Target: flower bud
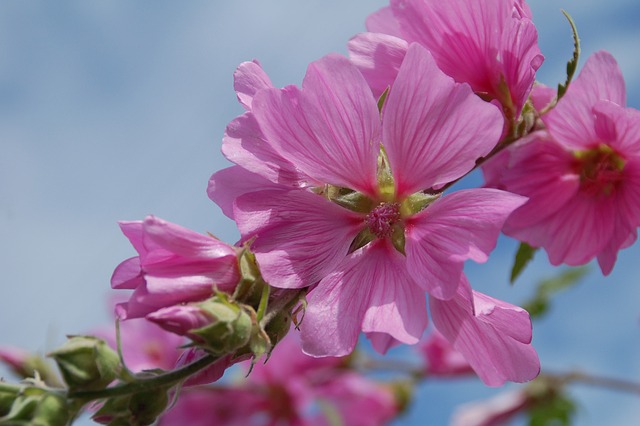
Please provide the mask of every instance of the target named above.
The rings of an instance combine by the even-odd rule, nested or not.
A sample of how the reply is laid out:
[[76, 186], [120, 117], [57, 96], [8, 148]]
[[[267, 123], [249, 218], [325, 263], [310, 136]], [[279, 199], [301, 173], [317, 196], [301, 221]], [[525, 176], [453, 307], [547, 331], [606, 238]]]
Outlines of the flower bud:
[[117, 353], [110, 348], [105, 341], [91, 336], [72, 336], [63, 346], [49, 354], [56, 362], [67, 385], [73, 390], [97, 390], [105, 387], [114, 380], [121, 368], [120, 361]]
[[252, 334], [252, 322], [251, 317], [247, 312], [244, 307], [229, 300], [224, 293], [218, 293], [216, 296], [204, 302], [197, 304], [197, 306], [213, 318], [213, 321], [207, 325], [190, 331], [190, 334], [195, 336], [203, 342], [203, 347], [213, 354], [224, 354], [232, 352], [247, 344]]
[[48, 393], [45, 389], [34, 387], [28, 387], [21, 390], [19, 395], [8, 392], [0, 391], [0, 425], [7, 425], [51, 426], [66, 426], [71, 418], [70, 411], [65, 399], [61, 396]]
[[30, 353], [22, 349], [6, 346], [0, 347], [0, 361], [10, 368], [14, 374], [23, 379], [35, 377], [37, 372], [40, 379], [50, 386], [55, 387], [62, 387], [62, 383], [50, 364], [40, 356], [36, 354]]
[[162, 387], [144, 391], [131, 395], [109, 399], [96, 413], [92, 418], [95, 422], [112, 426], [143, 426], [153, 424], [167, 407], [169, 402], [168, 393], [168, 388]]

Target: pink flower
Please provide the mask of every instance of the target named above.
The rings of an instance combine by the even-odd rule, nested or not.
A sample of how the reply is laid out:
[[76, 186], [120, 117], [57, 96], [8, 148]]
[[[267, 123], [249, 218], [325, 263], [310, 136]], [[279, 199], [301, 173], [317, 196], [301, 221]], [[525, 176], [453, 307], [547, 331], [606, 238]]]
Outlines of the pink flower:
[[239, 279], [237, 249], [210, 236], [206, 236], [149, 215], [144, 221], [121, 222], [120, 227], [140, 255], [123, 261], [114, 271], [111, 282], [113, 288], [135, 290], [128, 302], [118, 305], [117, 309], [120, 317], [124, 319], [142, 317], [161, 308], [185, 302], [204, 300], [212, 295], [214, 286], [223, 291], [232, 292]]
[[485, 384], [489, 386], [501, 386], [505, 381], [524, 382], [534, 379], [540, 372], [540, 363], [535, 350], [531, 345], [532, 334], [531, 321], [528, 313], [523, 309], [472, 290], [464, 275], [455, 295], [451, 300], [430, 299], [431, 314], [436, 327], [452, 345], [455, 350], [460, 352]]
[[474, 371], [462, 354], [454, 349], [449, 341], [438, 331], [434, 330], [419, 344], [418, 349], [426, 362], [425, 370], [428, 376], [440, 376], [444, 377], [472, 375]]
[[640, 223], [640, 112], [625, 106], [625, 90], [623, 78], [613, 56], [603, 51], [590, 57], [580, 74], [554, 109], [542, 116], [546, 130], [534, 133], [511, 148], [507, 168], [502, 171], [499, 185], [507, 190], [529, 197], [529, 201], [513, 213], [505, 225], [503, 232], [535, 247], [544, 247], [553, 265], [564, 263], [572, 266], [584, 264], [596, 257], [604, 275], [610, 274], [615, 263], [618, 251], [631, 245], [637, 239], [637, 228]]
[[[437, 199], [424, 192], [461, 177], [474, 167], [476, 159], [487, 154], [497, 142], [503, 126], [499, 109], [478, 99], [466, 85], [457, 84], [438, 69], [430, 54], [416, 43], [410, 47], [382, 113], [361, 74], [346, 58], [332, 54], [310, 65], [301, 90], [292, 86], [282, 89], [264, 88], [257, 91], [251, 102], [251, 116], [256, 119], [250, 126], [260, 137], [262, 150], [278, 154], [267, 158], [277, 166], [280, 157], [289, 159], [282, 167], [297, 171], [297, 179], [281, 181], [271, 173], [276, 167], [261, 171], [255, 156], [250, 172], [263, 178], [252, 193], [247, 188], [224, 195], [218, 180], [222, 172], [213, 175], [211, 185], [219, 189], [211, 198], [228, 200], [244, 241], [250, 241], [265, 280], [277, 288], [300, 288], [317, 284], [308, 296], [309, 305], [302, 326], [304, 351], [317, 356], [344, 355], [353, 349], [359, 332], [387, 334], [398, 341], [411, 344], [418, 341], [426, 325], [425, 292], [446, 300], [455, 294], [466, 258], [485, 262], [506, 216], [525, 201], [519, 196], [495, 190], [479, 189], [462, 191]], [[249, 171], [244, 167], [227, 169], [239, 179]]]
[[524, 390], [518, 390], [500, 394], [486, 401], [470, 403], [463, 405], [457, 409], [453, 416], [451, 424], [454, 426], [498, 426], [503, 425], [518, 414], [526, 410], [530, 404], [530, 398]]
[[339, 358], [314, 358], [304, 355], [295, 339], [290, 335], [277, 345], [266, 364], [257, 364], [244, 382], [218, 389], [204, 388], [194, 388], [182, 392], [176, 405], [160, 419], [159, 425], [187, 424], [196, 426], [213, 424], [236, 425], [261, 425], [276, 424], [299, 425], [329, 425], [326, 408], [339, 417], [342, 424], [363, 426], [383, 424], [393, 418], [397, 411], [395, 400], [390, 390], [357, 374], [340, 368], [344, 360]]
[[517, 119], [528, 97], [535, 79], [535, 73], [544, 60], [537, 44], [537, 32], [531, 18], [531, 13], [524, 0], [448, 0], [391, 0], [390, 5], [369, 16], [367, 20], [367, 28], [371, 33], [360, 34], [350, 41], [349, 48], [353, 62], [362, 70], [376, 95], [380, 95], [394, 80], [409, 44], [415, 42], [425, 46], [432, 54], [440, 68], [457, 81], [469, 83], [474, 91], [486, 100], [498, 100], [510, 120]]

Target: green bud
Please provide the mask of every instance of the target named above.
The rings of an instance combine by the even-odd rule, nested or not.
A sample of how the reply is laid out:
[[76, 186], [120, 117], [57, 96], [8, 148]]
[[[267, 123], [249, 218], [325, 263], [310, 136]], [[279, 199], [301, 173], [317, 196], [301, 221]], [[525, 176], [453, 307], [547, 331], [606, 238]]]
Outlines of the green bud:
[[63, 346], [49, 354], [56, 362], [65, 381], [71, 390], [96, 390], [104, 388], [114, 380], [121, 369], [119, 357], [103, 340], [90, 336], [72, 336]]
[[92, 418], [96, 422], [113, 426], [144, 426], [153, 424], [157, 418], [164, 412], [169, 403], [168, 392], [169, 388], [161, 387], [155, 389], [143, 391], [135, 394], [121, 397], [117, 397], [109, 399]]
[[[9, 392], [0, 392], [0, 405], [2, 405], [2, 417], [0, 417], [0, 425], [18, 425], [41, 426], [63, 426], [67, 425], [71, 417], [69, 409], [64, 398], [59, 395], [48, 393], [45, 389], [34, 387], [28, 387], [21, 390], [20, 395], [12, 394]], [[8, 394], [13, 398], [9, 401]]]
[[189, 334], [196, 336], [203, 342], [203, 347], [210, 352], [214, 354], [226, 354], [232, 352], [248, 343], [251, 337], [252, 329], [252, 321], [250, 316], [247, 312], [244, 307], [229, 300], [226, 294], [222, 293], [218, 293], [212, 298], [197, 305], [201, 309], [211, 316], [214, 320], [210, 324], [200, 328], [190, 330]]

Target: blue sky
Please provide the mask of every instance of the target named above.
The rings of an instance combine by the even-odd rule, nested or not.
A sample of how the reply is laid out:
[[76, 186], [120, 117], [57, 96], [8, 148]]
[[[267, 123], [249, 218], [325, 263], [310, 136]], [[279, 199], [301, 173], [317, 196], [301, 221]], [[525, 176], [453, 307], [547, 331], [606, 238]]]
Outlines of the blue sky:
[[[115, 222], [140, 219], [150, 213], [198, 231], [209, 231], [232, 243], [237, 236], [234, 226], [205, 195], [208, 176], [228, 164], [219, 151], [225, 124], [242, 112], [232, 88], [232, 73], [239, 62], [258, 58], [277, 86], [301, 82], [308, 63], [330, 52], [345, 53], [346, 40], [364, 29], [364, 18], [386, 2], [325, 0], [264, 2], [259, 0], [216, 2], [123, 1], [32, 1], [6, 0], [0, 3], [0, 281], [0, 342], [45, 352], [63, 341], [65, 334], [84, 332], [109, 320], [107, 304], [111, 271], [122, 260], [135, 254]], [[534, 327], [534, 341], [544, 365], [556, 370], [579, 368], [640, 381], [639, 249], [637, 245], [622, 252], [613, 274], [603, 280], [596, 268], [582, 286], [560, 295], [552, 313]], [[563, 79], [564, 67], [572, 48], [571, 33], [559, 9], [568, 9], [577, 23], [583, 45], [581, 64], [592, 51], [608, 49], [618, 60], [627, 81], [629, 106], [640, 107], [640, 59], [638, 52], [640, 5], [636, 0], [580, 1], [530, 0], [546, 60], [537, 78], [551, 86]], [[514, 303], [524, 300], [538, 279], [555, 273], [542, 252], [514, 288], [506, 284], [515, 243], [503, 237], [489, 264], [466, 267], [474, 287]], [[492, 395], [497, 391], [463, 381], [454, 383], [428, 383], [420, 388], [419, 401], [399, 424], [445, 424], [457, 402]], [[610, 392], [574, 387], [582, 407], [578, 425], [624, 425], [640, 415], [636, 398]]]

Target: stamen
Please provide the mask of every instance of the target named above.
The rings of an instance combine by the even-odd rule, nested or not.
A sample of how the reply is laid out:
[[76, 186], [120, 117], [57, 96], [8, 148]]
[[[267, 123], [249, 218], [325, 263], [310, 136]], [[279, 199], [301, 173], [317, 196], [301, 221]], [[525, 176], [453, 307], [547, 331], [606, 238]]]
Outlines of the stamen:
[[370, 212], [365, 218], [365, 223], [371, 232], [379, 238], [383, 238], [391, 235], [393, 226], [400, 218], [400, 203], [381, 203]]

